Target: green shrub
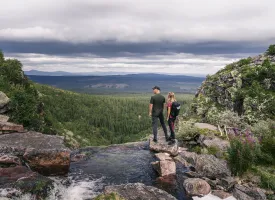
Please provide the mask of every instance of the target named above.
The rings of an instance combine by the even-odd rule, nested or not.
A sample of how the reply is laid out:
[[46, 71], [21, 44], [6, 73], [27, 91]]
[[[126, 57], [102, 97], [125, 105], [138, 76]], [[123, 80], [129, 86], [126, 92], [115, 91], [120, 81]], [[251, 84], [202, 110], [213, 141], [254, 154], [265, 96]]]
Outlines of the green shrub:
[[236, 137], [230, 141], [230, 146], [228, 149], [228, 159], [229, 165], [231, 170], [234, 175], [241, 175], [247, 171], [254, 163], [256, 163], [259, 153], [260, 149], [258, 144], [257, 143], [253, 144], [249, 142], [243, 138], [238, 138]]
[[211, 146], [207, 148], [208, 154], [215, 155], [221, 150], [217, 147], [215, 146]]
[[202, 152], [202, 148], [200, 146], [196, 146], [192, 148], [191, 151], [196, 152], [194, 153], [201, 154]]
[[177, 137], [180, 140], [188, 140], [192, 139], [197, 135], [199, 134], [199, 129], [196, 127], [195, 127], [193, 122], [187, 121], [180, 121], [178, 126]]
[[244, 127], [246, 126], [245, 122], [244, 122], [242, 117], [238, 116], [238, 114], [229, 110], [221, 111], [223, 112], [216, 110], [212, 109], [213, 111], [208, 113], [207, 117], [207, 121], [211, 123], [211, 124], [223, 126], [232, 127]]
[[239, 66], [250, 64], [252, 62], [252, 58], [250, 57], [246, 59], [240, 59], [242, 60], [238, 61]]
[[267, 55], [275, 55], [275, 45], [270, 45], [267, 51], [266, 52]]
[[275, 122], [271, 120], [265, 120], [267, 121], [260, 120], [258, 123], [254, 124], [251, 128], [253, 134], [258, 137], [260, 141], [261, 153], [259, 156], [258, 160], [258, 164], [275, 164]]
[[264, 166], [254, 166], [252, 169], [254, 172], [255, 173], [261, 177], [261, 187], [275, 191], [275, 170], [274, 166], [270, 167]]

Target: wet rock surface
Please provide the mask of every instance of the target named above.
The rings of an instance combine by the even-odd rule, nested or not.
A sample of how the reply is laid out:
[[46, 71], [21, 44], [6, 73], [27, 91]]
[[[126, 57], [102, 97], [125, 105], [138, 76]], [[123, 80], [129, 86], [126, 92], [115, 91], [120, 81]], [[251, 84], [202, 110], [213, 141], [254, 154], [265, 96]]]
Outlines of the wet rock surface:
[[11, 197], [26, 193], [29, 193], [33, 195], [38, 199], [45, 198], [52, 187], [54, 182], [50, 179], [46, 177], [42, 176], [37, 173], [32, 171], [26, 167], [22, 166], [15, 166], [17, 167], [4, 168], [0, 168], [0, 188], [6, 188], [7, 192], [6, 197]]
[[70, 164], [70, 150], [64, 146], [64, 142], [62, 137], [50, 135], [46, 135], [41, 133], [33, 132], [28, 132], [24, 133], [13, 133], [4, 135], [0, 135], [0, 153], [2, 157], [6, 155], [6, 158], [12, 156], [18, 156], [22, 158], [32, 169], [44, 175], [53, 175], [64, 174], [68, 173], [69, 168]]
[[176, 174], [176, 165], [174, 161], [164, 160], [162, 161], [157, 161], [152, 163], [153, 168], [157, 171], [160, 176], [168, 176], [166, 175]]
[[151, 186], [147, 186], [141, 183], [136, 183], [132, 184], [118, 185], [113, 186], [109, 186], [105, 187], [104, 192], [104, 194], [116, 193], [127, 200], [176, 200], [176, 198], [164, 191], [157, 188]]
[[7, 167], [13, 166], [22, 165], [22, 163], [19, 157], [11, 155], [5, 154], [0, 154], [0, 167], [4, 168]]

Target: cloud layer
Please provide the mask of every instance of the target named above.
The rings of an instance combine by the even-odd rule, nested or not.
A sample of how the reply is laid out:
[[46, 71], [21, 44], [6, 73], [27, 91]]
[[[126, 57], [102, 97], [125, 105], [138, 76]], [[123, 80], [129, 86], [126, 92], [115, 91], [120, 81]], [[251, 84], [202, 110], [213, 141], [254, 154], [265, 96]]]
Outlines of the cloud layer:
[[275, 13], [273, 9], [275, 6], [274, 0], [258, 0], [254, 1], [248, 0], [207, 0], [203, 1], [199, 0], [173, 0], [169, 1], [165, 0], [141, 0], [137, 1], [121, 0], [112, 1], [110, 0], [60, 0], [56, 1], [52, 0], [26, 0], [22, 1], [16, 0], [9, 0], [2, 4], [0, 8], [0, 38], [6, 40], [43, 41], [84, 42], [104, 41], [108, 40], [122, 42], [158, 42], [162, 41], [185, 42], [222, 41], [261, 41], [268, 42], [274, 40], [275, 36], [275, 28], [274, 23]]
[[77, 73], [90, 72], [101, 73], [124, 74], [125, 72], [132, 73], [153, 73], [176, 74], [182, 74], [197, 75], [201, 76], [214, 73], [227, 64], [235, 61], [245, 55], [236, 55], [229, 57], [226, 55], [204, 55], [196, 56], [198, 55], [180, 53], [179, 54], [161, 55], [155, 55], [123, 57], [99, 57], [94, 55], [90, 55], [58, 56], [39, 54], [8, 54], [8, 57], [20, 59], [24, 66], [24, 70], [28, 71], [34, 69], [41, 71], [64, 71]]
[[264, 51], [268, 45], [275, 42], [274, 10], [275, 1], [271, 0], [191, 0], [140, 0], [136, 1], [124, 0], [32, 0], [12, 0], [6, 1], [0, 0], [1, 5], [0, 10], [0, 47], [8, 56], [18, 58], [25, 64], [24, 69], [34, 69], [46, 71], [62, 70], [67, 71], [107, 71], [152, 72], [167, 73], [178, 70], [180, 73], [201, 74], [213, 73], [226, 64], [242, 56], [258, 54]]

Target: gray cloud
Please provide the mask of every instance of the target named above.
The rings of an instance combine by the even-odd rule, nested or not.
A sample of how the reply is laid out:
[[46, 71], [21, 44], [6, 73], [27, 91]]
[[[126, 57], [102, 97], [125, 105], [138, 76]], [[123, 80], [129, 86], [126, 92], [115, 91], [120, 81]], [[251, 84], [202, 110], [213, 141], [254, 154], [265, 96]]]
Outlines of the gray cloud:
[[173, 0], [169, 1], [163, 0], [141, 0], [137, 1], [121, 0], [112, 1], [108, 0], [96, 0], [92, 1], [86, 0], [60, 0], [56, 1], [50, 0], [26, 0], [22, 1], [16, 0], [6, 1], [0, 9], [0, 38], [6, 40], [43, 41], [59, 41], [76, 43], [80, 43], [111, 40], [121, 42], [158, 42], [162, 41], [181, 42], [225, 41], [259, 41], [267, 43], [274, 40], [275, 28], [273, 21], [275, 14], [273, 10], [275, 3], [273, 0], [258, 0], [254, 1], [246, 0], [208, 0], [204, 1], [198, 0]]
[[179, 53], [160, 55], [150, 55], [125, 57], [100, 57], [90, 54], [69, 56], [38, 54], [16, 54], [12, 53], [6, 56], [19, 59], [24, 65], [24, 70], [28, 71], [34, 69], [42, 71], [56, 71], [79, 72], [102, 72], [106, 73], [109, 72], [126, 73], [124, 72], [133, 73], [153, 73], [178, 74], [205, 75], [214, 73], [227, 64], [233, 62], [246, 55], [211, 55], [199, 55]]
[[25, 70], [35, 69], [45, 71], [51, 71], [60, 70], [74, 72], [78, 71], [87, 72], [101, 71], [134, 72], [149, 72], [168, 73], [172, 71], [187, 74], [212, 74], [225, 65], [242, 57], [252, 56], [256, 54], [264, 52], [268, 45], [275, 42], [274, 9], [275, 1], [271, 0], [203, 0], [141, 0], [137, 1], [123, 0], [38, 0], [12, 0], [6, 1], [0, 0], [1, 5], [0, 10], [0, 47], [8, 56], [20, 59], [24, 65]]

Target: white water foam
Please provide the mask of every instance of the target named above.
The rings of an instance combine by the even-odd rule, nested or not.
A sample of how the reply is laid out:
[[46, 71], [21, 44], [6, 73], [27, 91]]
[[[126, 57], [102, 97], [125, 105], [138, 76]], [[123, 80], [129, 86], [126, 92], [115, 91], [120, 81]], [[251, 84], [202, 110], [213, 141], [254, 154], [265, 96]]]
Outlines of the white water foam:
[[[87, 178], [81, 181], [69, 180], [70, 185], [63, 184], [61, 183], [65, 181], [64, 180], [54, 177], [50, 178], [55, 181], [54, 182], [54, 187], [50, 192], [49, 196], [45, 199], [48, 200], [89, 200], [95, 197], [100, 194], [98, 191], [103, 189], [104, 185], [102, 181], [105, 178], [95, 179]], [[0, 192], [0, 200], [8, 200], [11, 198], [6, 198], [7, 194], [14, 194], [12, 200], [31, 200], [35, 198], [30, 194], [25, 194], [23, 195], [18, 191], [14, 189], [1, 189]]]
[[56, 178], [52, 178], [55, 182], [55, 184], [54, 188], [51, 192], [47, 200], [84, 200], [93, 198], [100, 194], [97, 192], [99, 189], [103, 189], [103, 181], [102, 183], [103, 178], [98, 179], [94, 179], [92, 180], [88, 178], [82, 181], [76, 181], [72, 180], [70, 185], [68, 186], [64, 186], [66, 185], [62, 184], [60, 179]]
[[[205, 196], [200, 198], [201, 197], [193, 197], [193, 200], [222, 200], [222, 199], [218, 197], [211, 194], [209, 194]], [[224, 199], [225, 200], [235, 200], [237, 199], [232, 196], [229, 197]]]

